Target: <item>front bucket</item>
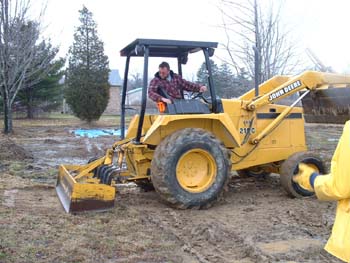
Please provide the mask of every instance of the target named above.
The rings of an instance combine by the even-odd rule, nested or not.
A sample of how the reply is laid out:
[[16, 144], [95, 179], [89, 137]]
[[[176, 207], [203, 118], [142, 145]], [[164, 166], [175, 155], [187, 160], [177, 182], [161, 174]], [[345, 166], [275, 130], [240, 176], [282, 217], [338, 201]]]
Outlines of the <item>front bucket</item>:
[[108, 185], [96, 183], [84, 182], [77, 182], [72, 175], [68, 171], [65, 166], [61, 165], [59, 168], [59, 173], [56, 185], [56, 191], [62, 205], [67, 213], [74, 213], [88, 211], [105, 211], [110, 209], [114, 207], [115, 195], [115, 187]]
[[313, 123], [328, 123], [343, 124], [350, 119], [350, 88], [346, 87], [344, 88], [337, 88], [321, 89], [311, 93], [306, 96], [302, 99], [302, 103], [304, 111], [304, 115], [306, 122]]

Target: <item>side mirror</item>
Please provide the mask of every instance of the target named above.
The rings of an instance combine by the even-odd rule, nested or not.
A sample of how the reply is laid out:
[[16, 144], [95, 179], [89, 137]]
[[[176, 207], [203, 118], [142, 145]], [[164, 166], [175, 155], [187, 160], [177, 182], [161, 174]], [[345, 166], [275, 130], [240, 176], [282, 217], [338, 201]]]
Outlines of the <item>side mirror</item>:
[[208, 48], [208, 52], [210, 58], [211, 57], [214, 55], [215, 49], [213, 48]]
[[182, 55], [179, 60], [180, 60], [180, 63], [184, 65], [188, 62], [188, 54], [184, 54], [186, 55]]

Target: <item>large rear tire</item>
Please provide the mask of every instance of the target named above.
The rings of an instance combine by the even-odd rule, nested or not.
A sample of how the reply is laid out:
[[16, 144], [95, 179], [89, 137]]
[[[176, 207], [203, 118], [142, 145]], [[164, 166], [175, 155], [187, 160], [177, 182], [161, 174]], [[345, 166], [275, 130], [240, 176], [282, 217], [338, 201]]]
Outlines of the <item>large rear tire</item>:
[[292, 155], [286, 160], [285, 160], [281, 166], [280, 178], [281, 186], [285, 189], [289, 196], [293, 197], [300, 198], [308, 196], [313, 196], [315, 192], [311, 192], [304, 189], [298, 184], [293, 181], [293, 177], [299, 172], [299, 167], [298, 167], [300, 163], [304, 163], [313, 166], [319, 174], [325, 174], [326, 172], [325, 166], [321, 158], [317, 155], [311, 152], [297, 152]]
[[157, 147], [155, 151], [151, 166], [151, 178], [155, 189], [163, 200], [172, 206], [180, 209], [209, 207], [221, 196], [228, 180], [231, 169], [230, 153], [222, 143], [211, 133], [205, 130], [196, 128], [187, 128], [175, 132], [164, 139]]

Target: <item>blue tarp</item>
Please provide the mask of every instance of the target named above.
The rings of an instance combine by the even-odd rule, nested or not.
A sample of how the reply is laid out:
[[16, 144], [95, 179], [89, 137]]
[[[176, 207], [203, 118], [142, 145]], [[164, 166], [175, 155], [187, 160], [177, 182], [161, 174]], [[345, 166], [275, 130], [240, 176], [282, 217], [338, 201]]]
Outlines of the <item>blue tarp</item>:
[[77, 136], [92, 138], [93, 138], [101, 136], [120, 136], [121, 134], [121, 130], [119, 129], [78, 129], [73, 131], [73, 133]]

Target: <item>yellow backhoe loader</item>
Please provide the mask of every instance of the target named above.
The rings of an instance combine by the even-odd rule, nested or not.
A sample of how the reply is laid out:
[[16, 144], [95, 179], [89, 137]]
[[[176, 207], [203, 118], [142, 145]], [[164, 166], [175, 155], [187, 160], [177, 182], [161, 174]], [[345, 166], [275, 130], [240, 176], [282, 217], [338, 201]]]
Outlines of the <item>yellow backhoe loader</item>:
[[[303, 110], [297, 105], [304, 97], [316, 90], [329, 89], [335, 86], [345, 86], [350, 83], [350, 76], [308, 71], [296, 76], [275, 76], [236, 99], [221, 99], [216, 96], [209, 59], [214, 53], [217, 43], [211, 42], [178, 41], [170, 40], [137, 39], [122, 50], [121, 55], [126, 57], [126, 63], [121, 106], [121, 140], [116, 142], [107, 150], [105, 155], [84, 165], [60, 165], [56, 190], [66, 212], [76, 212], [90, 210], [105, 210], [113, 207], [115, 198], [116, 185], [131, 181], [142, 187], [153, 186], [161, 199], [173, 207], [180, 208], [206, 208], [213, 204], [221, 195], [232, 171], [237, 171], [239, 175], [246, 174], [257, 175], [272, 173], [280, 174], [282, 187], [292, 196], [300, 197], [313, 195], [292, 181], [292, 177], [298, 173], [298, 164], [302, 162], [314, 167], [322, 174], [326, 170], [320, 157], [308, 151], [305, 141]], [[189, 99], [180, 99], [162, 109], [162, 113], [150, 115], [146, 114], [148, 63], [149, 57], [159, 57], [176, 58], [178, 63], [178, 73], [182, 76], [182, 64], [186, 64], [189, 54], [203, 51], [206, 64], [210, 96], [206, 97], [201, 94], [195, 94]], [[126, 90], [130, 59], [133, 57], [144, 57], [144, 67], [142, 97], [140, 113], [134, 116], [129, 124], [125, 135]], [[301, 95], [289, 106], [279, 105], [279, 100], [300, 92]]]

